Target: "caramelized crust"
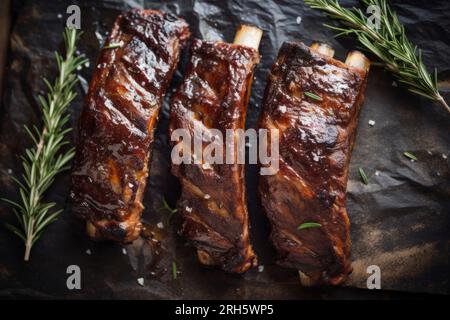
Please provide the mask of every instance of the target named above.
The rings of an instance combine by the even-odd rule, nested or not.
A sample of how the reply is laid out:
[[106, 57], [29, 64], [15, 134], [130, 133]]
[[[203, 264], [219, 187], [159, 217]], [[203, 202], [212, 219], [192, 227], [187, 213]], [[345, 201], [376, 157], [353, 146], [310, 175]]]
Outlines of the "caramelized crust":
[[[184, 220], [180, 233], [191, 241], [196, 248], [200, 262], [209, 265], [217, 265], [228, 272], [241, 273], [256, 264], [256, 257], [249, 242], [248, 219], [245, 191], [244, 166], [236, 164], [212, 164], [206, 168], [201, 164], [172, 164], [172, 173], [180, 179], [182, 186], [182, 194], [178, 204]], [[193, 140], [195, 124], [207, 132], [212, 128], [220, 130], [224, 138], [226, 129], [243, 129], [245, 125], [246, 108], [254, 66], [260, 60], [257, 51], [247, 47], [225, 43], [217, 43], [193, 40], [191, 58], [185, 74], [184, 81], [173, 98], [171, 108], [170, 131], [180, 128], [188, 129]]]
[[[280, 265], [300, 270], [304, 280], [313, 285], [322, 284], [338, 284], [344, 281], [347, 275], [351, 272], [349, 222], [345, 205], [349, 162], [354, 142], [359, 111], [362, 104], [367, 75], [365, 70], [349, 67], [341, 62], [312, 51], [302, 43], [284, 43], [268, 78], [260, 124], [260, 128], [279, 129], [280, 145], [280, 164], [278, 173], [274, 175], [261, 176], [259, 188], [263, 206], [272, 226], [271, 239], [278, 252]], [[322, 227], [298, 230], [299, 225], [308, 222], [319, 222]], [[305, 91], [322, 97], [320, 101], [304, 96]]]
[[[100, 54], [92, 78], [80, 122], [80, 134], [72, 177], [72, 190], [73, 210], [81, 217], [87, 220], [88, 235], [95, 239], [108, 239], [126, 243], [134, 240], [139, 235], [141, 227], [140, 218], [143, 208], [142, 199], [147, 177], [153, 134], [162, 100], [179, 58], [180, 48], [189, 36], [188, 26], [184, 20], [169, 14], [151, 10], [132, 10], [118, 16], [113, 27], [111, 34]], [[121, 47], [107, 49], [108, 44], [113, 46], [117, 44]]]

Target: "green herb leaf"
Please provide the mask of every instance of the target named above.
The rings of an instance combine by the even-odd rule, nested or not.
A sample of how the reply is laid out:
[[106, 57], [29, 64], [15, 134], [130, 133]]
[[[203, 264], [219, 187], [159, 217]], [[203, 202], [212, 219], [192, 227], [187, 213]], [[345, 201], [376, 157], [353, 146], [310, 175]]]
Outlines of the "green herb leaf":
[[121, 47], [123, 45], [120, 43], [111, 43], [108, 45], [103, 47], [102, 49], [113, 49]]
[[419, 159], [416, 156], [409, 152], [405, 151], [404, 153], [403, 151], [403, 155], [408, 158], [414, 161], [416, 161]]
[[56, 204], [42, 202], [45, 193], [52, 184], [57, 174], [68, 169], [68, 164], [74, 155], [73, 149], [63, 150], [62, 147], [69, 143], [65, 136], [71, 130], [64, 128], [69, 119], [68, 107], [77, 94], [72, 90], [78, 80], [74, 71], [88, 61], [84, 58], [76, 55], [76, 44], [81, 33], [77, 33], [76, 29], [66, 28], [63, 34], [65, 49], [65, 57], [55, 51], [55, 57], [58, 70], [58, 74], [52, 84], [45, 78], [44, 82], [48, 90], [48, 94], [44, 96], [39, 96], [38, 99], [42, 112], [43, 129], [32, 126], [33, 130], [27, 127], [25, 128], [33, 143], [32, 147], [24, 151], [24, 155], [20, 156], [23, 169], [22, 180], [12, 177], [16, 184], [21, 198], [17, 203], [7, 199], [2, 200], [12, 205], [14, 214], [18, 221], [18, 226], [6, 225], [9, 229], [24, 241], [25, 246], [24, 261], [29, 260], [32, 247], [42, 234], [45, 227], [55, 221], [62, 210], [50, 211]]
[[173, 280], [176, 280], [177, 278], [177, 266], [175, 261], [173, 261], [172, 264], [172, 276]]
[[367, 185], [369, 184], [368, 178], [366, 174], [362, 168], [359, 168], [358, 171], [361, 179], [364, 184]]
[[171, 216], [177, 212], [178, 210], [178, 209], [170, 207], [170, 206], [164, 197], [162, 200], [162, 207], [159, 208], [158, 211], [165, 211], [169, 213], [170, 215]]
[[298, 230], [301, 230], [311, 228], [315, 228], [323, 226], [319, 223], [313, 222], [305, 222], [307, 223], [302, 223], [298, 228]]
[[321, 101], [322, 101], [322, 98], [319, 96], [313, 93], [309, 92], [305, 91], [307, 92], [304, 92], [304, 95], [314, 100]]

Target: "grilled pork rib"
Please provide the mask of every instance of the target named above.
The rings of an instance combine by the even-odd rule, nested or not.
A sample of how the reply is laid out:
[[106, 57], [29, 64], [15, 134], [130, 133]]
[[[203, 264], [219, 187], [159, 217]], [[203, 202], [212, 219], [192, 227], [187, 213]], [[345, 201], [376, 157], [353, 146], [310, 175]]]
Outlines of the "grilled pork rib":
[[[178, 204], [184, 220], [180, 233], [191, 241], [196, 248], [200, 262], [207, 265], [216, 265], [229, 272], [241, 273], [256, 265], [256, 257], [249, 242], [248, 219], [244, 179], [244, 166], [240, 164], [211, 164], [203, 162], [198, 164], [172, 164], [172, 173], [179, 178], [182, 186], [182, 194]], [[243, 129], [245, 125], [246, 110], [254, 67], [259, 61], [258, 47], [262, 32], [255, 27], [245, 26], [237, 33], [234, 44], [194, 40], [191, 47], [191, 57], [185, 73], [184, 81], [174, 96], [171, 104], [170, 127], [171, 135], [175, 129], [183, 128], [189, 131], [190, 137], [194, 137], [194, 126], [200, 127], [203, 132], [208, 132], [212, 129], [218, 129], [225, 138], [226, 129]], [[174, 145], [181, 142], [175, 141]], [[225, 154], [225, 143], [223, 149]]]
[[[327, 46], [314, 44], [310, 49], [301, 43], [284, 43], [268, 78], [260, 124], [260, 128], [279, 129], [280, 160], [278, 174], [261, 176], [259, 188], [263, 206], [272, 226], [271, 238], [279, 256], [280, 265], [300, 270], [300, 278], [305, 285], [336, 284], [342, 283], [351, 271], [350, 252], [349, 221], [345, 205], [349, 162], [354, 142], [359, 111], [362, 104], [369, 63], [367, 59], [359, 52], [354, 52], [349, 55], [345, 64], [332, 58], [334, 51]], [[320, 223], [320, 227], [299, 230], [299, 226], [308, 222]], [[320, 97], [319, 99], [311, 97], [310, 93]]]
[[140, 218], [143, 208], [142, 199], [147, 177], [153, 134], [162, 100], [179, 58], [180, 48], [189, 36], [188, 26], [184, 20], [169, 14], [151, 10], [132, 10], [118, 16], [113, 27], [111, 34], [99, 56], [92, 78], [80, 122], [80, 134], [72, 177], [72, 191], [73, 209], [78, 215], [87, 220], [87, 232], [92, 239], [106, 239], [129, 243], [138, 237], [141, 227]]

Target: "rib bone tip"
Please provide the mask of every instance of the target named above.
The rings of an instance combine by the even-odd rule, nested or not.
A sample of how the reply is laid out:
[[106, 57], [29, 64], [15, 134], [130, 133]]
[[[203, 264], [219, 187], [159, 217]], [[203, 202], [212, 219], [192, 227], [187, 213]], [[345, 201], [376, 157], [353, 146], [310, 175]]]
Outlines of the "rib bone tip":
[[302, 272], [303, 271], [298, 270], [299, 278], [301, 285], [305, 287], [309, 287], [313, 285], [313, 280], [309, 276]]
[[326, 56], [331, 58], [333, 57], [335, 52], [333, 48], [327, 44], [323, 43], [319, 43], [315, 42], [317, 43], [313, 43], [310, 47], [311, 50]]
[[253, 48], [253, 49], [258, 50], [260, 42], [262, 37], [263, 31], [255, 26], [247, 25], [241, 24], [243, 25], [240, 25], [236, 33], [233, 43], [239, 45], [241, 45]]
[[90, 236], [91, 238], [95, 238], [96, 232], [96, 228], [92, 222], [88, 221], [86, 221], [86, 231], [89, 237]]
[[368, 71], [370, 67], [370, 62], [368, 58], [365, 55], [358, 51], [353, 51], [349, 52], [346, 59], [345, 64], [351, 67], [352, 67], [364, 70], [364, 71]]

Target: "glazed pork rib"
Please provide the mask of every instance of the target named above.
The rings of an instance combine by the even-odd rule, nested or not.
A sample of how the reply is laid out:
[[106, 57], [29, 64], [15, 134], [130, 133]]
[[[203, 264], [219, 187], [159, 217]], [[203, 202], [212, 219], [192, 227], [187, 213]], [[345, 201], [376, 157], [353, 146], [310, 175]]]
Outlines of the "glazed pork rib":
[[[349, 221], [345, 206], [348, 169], [356, 131], [358, 117], [363, 98], [369, 66], [369, 61], [359, 52], [350, 52], [345, 64], [332, 58], [335, 51], [326, 45], [314, 44], [309, 48], [301, 43], [284, 43], [268, 78], [260, 124], [260, 128], [279, 129], [280, 162], [279, 171], [274, 175], [261, 176], [259, 188], [263, 206], [272, 226], [271, 238], [279, 256], [278, 264], [299, 270], [301, 282], [305, 285], [340, 284], [351, 271], [350, 251]], [[307, 228], [309, 222], [319, 223], [321, 227]]]
[[87, 232], [90, 237], [97, 240], [106, 239], [127, 243], [137, 238], [141, 228], [140, 218], [143, 208], [142, 199], [147, 177], [153, 134], [162, 100], [178, 61], [181, 47], [189, 36], [188, 26], [184, 20], [172, 15], [152, 10], [132, 10], [118, 16], [113, 27], [111, 34], [100, 54], [92, 78], [81, 117], [79, 139], [72, 176], [72, 190], [71, 195], [74, 211], [87, 221]]
[[[174, 96], [171, 105], [170, 126], [171, 136], [175, 129], [186, 129], [193, 139], [196, 133], [195, 126], [206, 136], [214, 129], [220, 130], [224, 138], [227, 129], [243, 129], [245, 125], [246, 111], [254, 67], [259, 61], [258, 47], [262, 34], [262, 30], [249, 26], [241, 26], [235, 38], [234, 44], [194, 40], [191, 47], [191, 57], [185, 73], [184, 81]], [[256, 265], [256, 257], [250, 244], [244, 178], [244, 166], [240, 164], [212, 164], [197, 158], [197, 164], [172, 164], [172, 173], [179, 178], [182, 186], [182, 195], [178, 202], [178, 206], [183, 217], [184, 221], [180, 234], [190, 240], [196, 248], [199, 261], [203, 264], [219, 266], [226, 271], [239, 274]], [[181, 141], [177, 140], [172, 144], [177, 145]], [[225, 155], [225, 144], [223, 148]]]

